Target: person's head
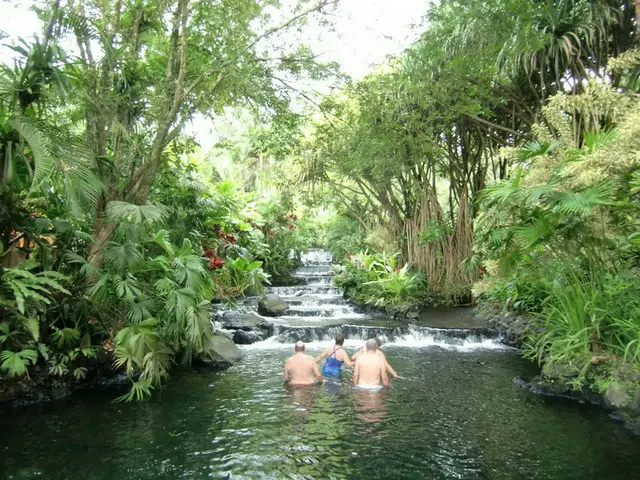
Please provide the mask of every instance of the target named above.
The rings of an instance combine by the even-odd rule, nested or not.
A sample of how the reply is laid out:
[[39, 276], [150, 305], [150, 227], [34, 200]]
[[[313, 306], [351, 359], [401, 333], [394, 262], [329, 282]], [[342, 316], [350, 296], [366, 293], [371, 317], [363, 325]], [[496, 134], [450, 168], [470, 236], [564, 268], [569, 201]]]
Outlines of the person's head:
[[380, 348], [382, 343], [382, 342], [379, 336], [375, 336], [377, 337], [374, 337], [374, 339], [376, 342], [378, 348]]
[[340, 333], [335, 336], [335, 344], [341, 346], [344, 344], [345, 339], [345, 335]]
[[378, 345], [375, 339], [373, 338], [368, 340], [367, 341], [365, 345], [368, 352], [374, 352], [377, 350], [378, 346]]
[[304, 342], [300, 341], [297, 341], [294, 346], [295, 352], [304, 352], [305, 350], [305, 346]]

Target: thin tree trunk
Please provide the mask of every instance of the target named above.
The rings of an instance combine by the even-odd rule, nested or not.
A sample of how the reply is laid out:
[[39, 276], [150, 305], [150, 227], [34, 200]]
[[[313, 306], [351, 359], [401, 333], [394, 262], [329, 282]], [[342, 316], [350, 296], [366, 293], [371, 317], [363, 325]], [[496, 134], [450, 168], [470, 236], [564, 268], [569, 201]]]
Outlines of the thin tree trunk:
[[639, 42], [640, 42], [640, 0], [635, 0], [635, 8], [636, 28], [636, 37]]

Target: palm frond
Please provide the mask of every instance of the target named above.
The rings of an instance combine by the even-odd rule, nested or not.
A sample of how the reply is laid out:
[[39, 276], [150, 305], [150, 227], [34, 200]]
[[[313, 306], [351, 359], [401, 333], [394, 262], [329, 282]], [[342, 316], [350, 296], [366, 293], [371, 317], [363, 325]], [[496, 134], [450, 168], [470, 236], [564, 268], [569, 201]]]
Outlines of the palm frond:
[[70, 145], [71, 139], [62, 137], [56, 131], [43, 129], [33, 121], [25, 117], [18, 117], [9, 122], [26, 141], [32, 152], [35, 166], [31, 188], [31, 192], [44, 191], [55, 185], [57, 180], [61, 181], [62, 189], [75, 213], [82, 214], [86, 211], [87, 207], [95, 208], [98, 199], [103, 190], [103, 186], [101, 182], [91, 169], [92, 163], [92, 157], [90, 151], [77, 144]]
[[167, 210], [164, 206], [147, 204], [145, 205], [137, 205], [121, 201], [112, 201], [107, 204], [107, 217], [110, 221], [115, 223], [124, 222], [130, 222], [135, 224], [148, 223], [161, 223], [167, 218], [168, 214]]

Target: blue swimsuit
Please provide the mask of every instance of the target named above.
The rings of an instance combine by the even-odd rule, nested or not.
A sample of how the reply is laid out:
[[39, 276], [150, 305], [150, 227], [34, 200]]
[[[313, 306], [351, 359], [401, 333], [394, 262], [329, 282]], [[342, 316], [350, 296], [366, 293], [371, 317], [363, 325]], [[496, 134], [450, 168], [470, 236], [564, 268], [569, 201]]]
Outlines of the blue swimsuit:
[[337, 360], [336, 355], [336, 349], [334, 345], [334, 352], [327, 357], [322, 372], [323, 376], [339, 377], [341, 373], [341, 367], [344, 362]]

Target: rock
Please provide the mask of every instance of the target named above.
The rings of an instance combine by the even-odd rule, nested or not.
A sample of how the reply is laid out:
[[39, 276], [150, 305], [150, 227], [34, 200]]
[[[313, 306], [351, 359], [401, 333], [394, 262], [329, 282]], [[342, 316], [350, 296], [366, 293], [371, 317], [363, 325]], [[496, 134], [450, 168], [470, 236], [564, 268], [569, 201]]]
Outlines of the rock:
[[233, 340], [236, 344], [247, 345], [255, 343], [264, 339], [262, 335], [256, 332], [252, 331], [245, 331], [240, 329], [235, 331], [233, 338]]
[[616, 381], [611, 381], [608, 386], [605, 394], [605, 398], [608, 403], [612, 406], [618, 408], [626, 408], [630, 406], [632, 402], [632, 398], [629, 394], [624, 387], [624, 385]]
[[528, 389], [531, 387], [531, 384], [523, 379], [519, 377], [515, 377], [512, 381], [513, 385], [519, 387], [519, 388]]
[[258, 306], [258, 312], [260, 315], [271, 316], [279, 316], [284, 314], [288, 308], [288, 304], [278, 296], [274, 294], [268, 294], [260, 299]]
[[632, 365], [628, 364], [623, 364], [617, 368], [613, 373], [613, 378], [623, 381], [628, 382], [640, 382], [640, 370]]
[[235, 344], [231, 339], [224, 335], [215, 333], [213, 337], [209, 353], [206, 357], [201, 359], [205, 364], [217, 367], [225, 368], [230, 366], [242, 358], [243, 353]]
[[274, 326], [264, 318], [255, 312], [251, 311], [246, 313], [226, 312], [226, 314], [223, 318], [222, 324], [224, 329], [251, 331], [258, 329], [270, 335], [273, 334]]
[[418, 312], [412, 311], [410, 312], [408, 312], [406, 316], [409, 319], [415, 319], [419, 318], [419, 316]]
[[305, 294], [304, 290], [300, 290], [296, 291], [293, 295], [294, 297], [298, 297], [303, 295]]
[[541, 374], [543, 378], [552, 379], [562, 379], [571, 378], [577, 376], [579, 372], [577, 368], [570, 364], [558, 362], [548, 362], [543, 365]]

